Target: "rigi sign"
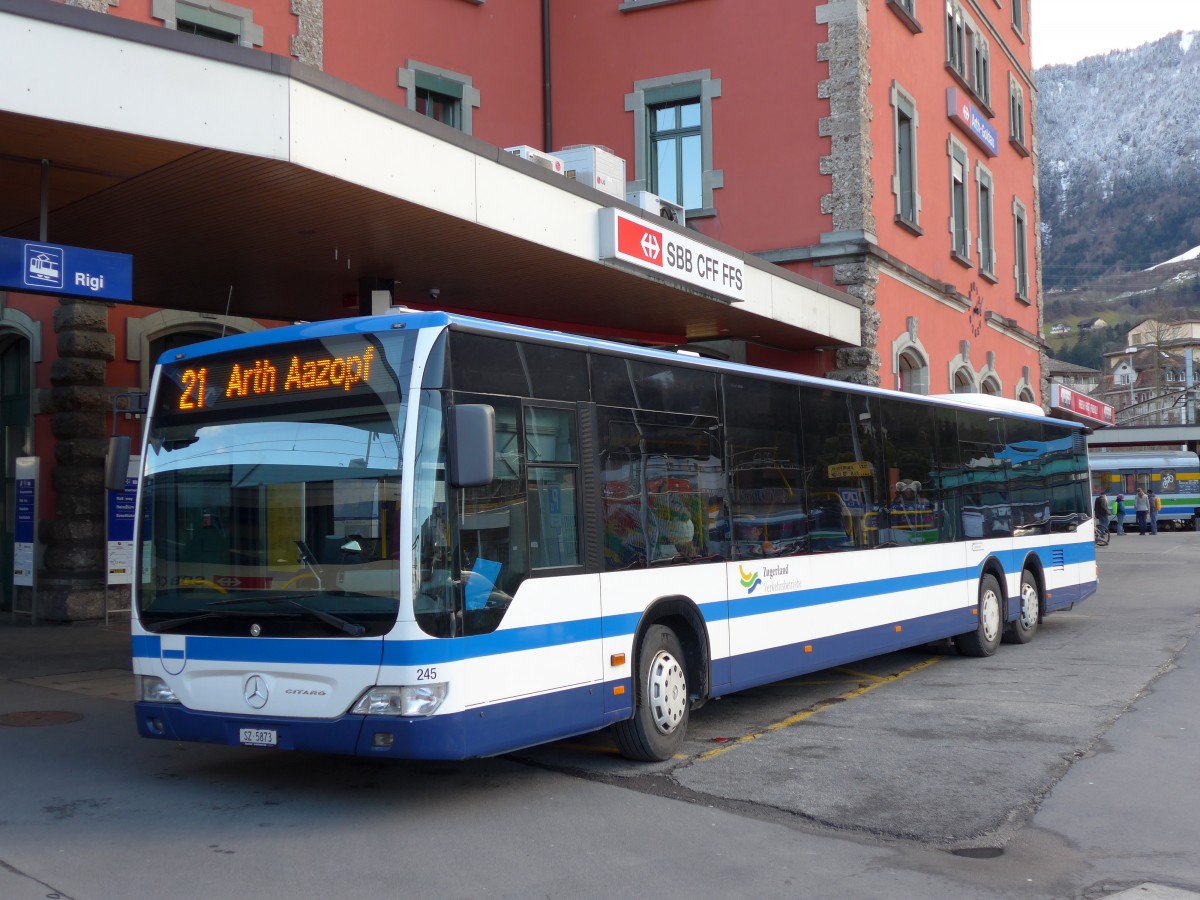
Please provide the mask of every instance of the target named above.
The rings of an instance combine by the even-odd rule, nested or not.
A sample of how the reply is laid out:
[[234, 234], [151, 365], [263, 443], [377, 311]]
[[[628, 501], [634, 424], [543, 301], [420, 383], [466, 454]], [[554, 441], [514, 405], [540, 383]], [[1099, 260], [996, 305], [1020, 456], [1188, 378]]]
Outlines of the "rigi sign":
[[655, 274], [681, 281], [733, 301], [745, 301], [745, 264], [740, 258], [714, 249], [700, 242], [653, 225], [640, 218], [626, 214], [614, 208], [600, 209], [600, 260], [619, 260]]
[[114, 301], [132, 301], [132, 255], [9, 238], [0, 238], [0, 287], [12, 290]]

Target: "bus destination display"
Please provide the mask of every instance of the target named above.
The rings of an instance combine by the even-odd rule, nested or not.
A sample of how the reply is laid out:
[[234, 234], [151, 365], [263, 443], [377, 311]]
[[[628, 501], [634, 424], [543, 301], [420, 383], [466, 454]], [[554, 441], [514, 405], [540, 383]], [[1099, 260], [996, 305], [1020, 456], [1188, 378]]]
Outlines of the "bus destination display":
[[370, 344], [336, 355], [324, 346], [305, 352], [294, 352], [275, 357], [265, 356], [261, 351], [243, 356], [226, 356], [168, 367], [160, 391], [159, 408], [164, 412], [184, 415], [216, 408], [319, 396], [344, 395], [371, 390], [369, 383], [376, 360], [376, 347]]

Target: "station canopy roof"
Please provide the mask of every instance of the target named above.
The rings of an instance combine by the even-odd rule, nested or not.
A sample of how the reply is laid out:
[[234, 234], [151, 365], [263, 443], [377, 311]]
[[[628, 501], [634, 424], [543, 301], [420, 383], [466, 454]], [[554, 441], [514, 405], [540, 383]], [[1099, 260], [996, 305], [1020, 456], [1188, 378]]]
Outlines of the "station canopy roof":
[[[0, 33], [8, 34], [0, 74], [0, 236], [38, 240], [43, 186], [47, 191], [47, 242], [133, 254], [135, 303], [163, 308], [290, 320], [317, 320], [355, 313], [361, 278], [394, 280], [396, 301], [502, 318], [536, 319], [587, 332], [685, 336], [692, 340], [743, 338], [786, 349], [857, 345], [860, 312], [856, 299], [737, 250], [709, 241], [712, 247], [745, 261], [746, 299], [735, 303], [680, 284], [598, 260], [597, 215], [607, 205], [638, 215], [635, 208], [289, 59], [39, 0], [0, 0]], [[687, 238], [708, 241], [690, 229]]]

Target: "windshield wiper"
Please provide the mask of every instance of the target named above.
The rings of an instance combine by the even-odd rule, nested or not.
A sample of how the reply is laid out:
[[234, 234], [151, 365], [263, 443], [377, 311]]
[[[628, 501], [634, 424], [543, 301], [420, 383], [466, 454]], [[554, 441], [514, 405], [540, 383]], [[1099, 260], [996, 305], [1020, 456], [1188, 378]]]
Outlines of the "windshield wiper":
[[[156, 633], [160, 633], [184, 626], [197, 621], [213, 618], [238, 617], [246, 617], [254, 615], [254, 613], [242, 611], [231, 611], [227, 612], [205, 612], [183, 617], [172, 619], [146, 626], [149, 631]], [[271, 612], [271, 616], [276, 617], [281, 614]]]
[[[351, 636], [360, 636], [366, 633], [366, 627], [322, 610], [312, 608], [301, 603], [295, 597], [237, 597], [207, 603], [209, 607], [222, 606], [239, 603], [260, 603], [269, 604], [286, 603], [323, 622]], [[216, 613], [208, 613], [204, 615], [219, 615]], [[242, 613], [247, 615], [252, 613]]]

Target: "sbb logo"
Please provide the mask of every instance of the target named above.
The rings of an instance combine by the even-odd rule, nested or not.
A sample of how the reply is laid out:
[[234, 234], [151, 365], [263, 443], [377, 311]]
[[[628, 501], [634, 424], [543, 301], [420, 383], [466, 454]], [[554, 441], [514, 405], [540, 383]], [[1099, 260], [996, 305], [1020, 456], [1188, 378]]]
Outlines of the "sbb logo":
[[661, 267], [663, 263], [663, 232], [650, 228], [634, 220], [617, 217], [617, 247], [619, 252]]

